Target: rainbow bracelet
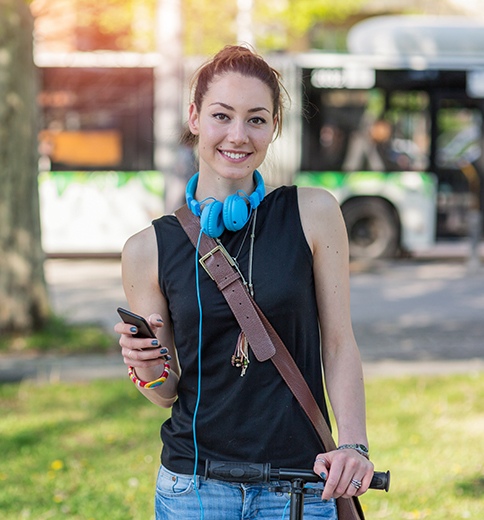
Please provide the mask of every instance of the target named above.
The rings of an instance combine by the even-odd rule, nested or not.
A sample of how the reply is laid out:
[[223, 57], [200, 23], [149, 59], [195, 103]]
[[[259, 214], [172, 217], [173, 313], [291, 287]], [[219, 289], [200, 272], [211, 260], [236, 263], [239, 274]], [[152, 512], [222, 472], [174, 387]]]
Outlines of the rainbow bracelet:
[[170, 366], [168, 362], [164, 362], [164, 370], [160, 377], [152, 381], [147, 382], [141, 380], [136, 376], [135, 372], [134, 367], [130, 366], [128, 368], [128, 374], [132, 382], [139, 387], [151, 389], [160, 386], [165, 382], [169, 375]]

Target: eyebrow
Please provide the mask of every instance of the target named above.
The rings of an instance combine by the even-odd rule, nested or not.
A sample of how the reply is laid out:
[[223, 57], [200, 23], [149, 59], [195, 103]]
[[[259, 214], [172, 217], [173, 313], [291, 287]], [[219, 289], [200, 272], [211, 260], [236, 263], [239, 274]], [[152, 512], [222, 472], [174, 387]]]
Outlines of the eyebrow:
[[[233, 107], [222, 102], [215, 102], [208, 105], [210, 106], [219, 105], [228, 110], [232, 111], [236, 110]], [[253, 113], [261, 111], [265, 111], [269, 113], [270, 115], [270, 110], [264, 107], [255, 107], [248, 110], [249, 113]]]

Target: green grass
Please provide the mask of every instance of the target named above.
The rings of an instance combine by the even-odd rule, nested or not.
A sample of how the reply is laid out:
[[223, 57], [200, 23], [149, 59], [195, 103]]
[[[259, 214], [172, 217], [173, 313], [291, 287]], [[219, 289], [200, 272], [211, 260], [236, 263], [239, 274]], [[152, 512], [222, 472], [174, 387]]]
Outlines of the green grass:
[[102, 353], [113, 349], [118, 344], [114, 334], [109, 334], [104, 328], [96, 324], [73, 324], [58, 316], [52, 316], [42, 329], [28, 334], [13, 333], [9, 334], [3, 334], [0, 338], [0, 353], [12, 354], [29, 353], [52, 353], [65, 354], [88, 353]]
[[[152, 518], [153, 490], [160, 450], [159, 427], [170, 412], [151, 405], [127, 379], [81, 384], [61, 384], [37, 386], [31, 383], [0, 385], [0, 406], [3, 414], [0, 423], [0, 447], [2, 455], [0, 470], [0, 509], [2, 519], [147, 520]], [[368, 418], [372, 457], [378, 470], [392, 470], [391, 493], [371, 490], [361, 499], [369, 520], [385, 518], [394, 520], [417, 519], [441, 520], [467, 518], [479, 520], [483, 517], [484, 476], [484, 374], [478, 375], [369, 380], [367, 384]]]
[[124, 520], [133, 519], [146, 520], [151, 518], [153, 487], [160, 452], [159, 425], [168, 416], [168, 411], [156, 407], [143, 398], [128, 380], [110, 381], [85, 384], [62, 384], [35, 386], [29, 383], [0, 386], [0, 406], [3, 412], [0, 427], [0, 442], [2, 457], [0, 469], [0, 509], [2, 519], [68, 519]]
[[389, 380], [371, 380], [367, 384], [368, 418], [372, 458], [378, 470], [390, 469], [392, 474], [391, 490], [388, 494], [372, 491], [361, 498], [369, 518], [452, 520], [464, 518], [480, 519], [484, 517], [484, 374], [438, 377], [424, 377]]

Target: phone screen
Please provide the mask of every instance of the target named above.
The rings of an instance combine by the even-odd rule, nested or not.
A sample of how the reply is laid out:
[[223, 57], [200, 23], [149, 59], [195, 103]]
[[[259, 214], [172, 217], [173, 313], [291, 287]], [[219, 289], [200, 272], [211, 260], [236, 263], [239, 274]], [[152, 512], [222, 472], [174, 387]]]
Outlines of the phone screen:
[[138, 330], [138, 332], [132, 336], [134, 337], [141, 338], [145, 338], [149, 337], [156, 338], [156, 336], [149, 325], [147, 321], [143, 317], [123, 308], [119, 307], [117, 311], [121, 318], [124, 322], [136, 326]]

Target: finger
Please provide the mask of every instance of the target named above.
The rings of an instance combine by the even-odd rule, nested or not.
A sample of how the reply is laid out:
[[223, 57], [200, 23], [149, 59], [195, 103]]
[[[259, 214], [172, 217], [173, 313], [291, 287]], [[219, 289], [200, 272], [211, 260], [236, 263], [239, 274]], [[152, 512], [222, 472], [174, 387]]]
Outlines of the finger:
[[164, 323], [162, 318], [161, 315], [160, 315], [156, 313], [152, 313], [148, 318], [148, 322], [152, 327], [157, 328], [162, 327]]
[[167, 361], [171, 360], [172, 359], [170, 354], [168, 348], [164, 347], [161, 347], [161, 348], [159, 351], [161, 358]]
[[353, 476], [347, 489], [346, 495], [349, 497], [354, 496], [355, 496], [359, 493], [362, 486], [362, 477], [361, 479], [356, 477], [357, 476]]
[[135, 326], [121, 321], [121, 322], [116, 323], [114, 327], [114, 331], [119, 334], [122, 334], [131, 335], [137, 332], [137, 328]]
[[313, 471], [324, 480], [326, 480], [329, 465], [327, 460], [325, 459], [324, 454], [318, 454], [318, 455], [315, 460], [313, 467]]
[[123, 348], [123, 355], [134, 361], [146, 361], [168, 359], [168, 350], [165, 348], [159, 348], [159, 346], [147, 348], [140, 349], [127, 346], [125, 351]]
[[338, 494], [338, 487], [342, 487], [340, 483], [343, 473], [343, 466], [337, 461], [332, 462], [328, 472], [328, 476], [325, 485], [322, 495], [323, 502], [332, 498], [336, 498], [342, 495], [346, 489], [346, 485], [343, 490]]
[[127, 362], [125, 359], [124, 364], [127, 366], [137, 368], [143, 368], [160, 367], [160, 371], [164, 371], [163, 370], [165, 366], [163, 360], [157, 359], [142, 361], [134, 361], [130, 358]]
[[364, 475], [362, 479], [361, 477], [362, 485], [362, 486], [358, 493], [358, 495], [365, 493], [368, 489], [369, 487], [374, 474], [374, 465], [369, 461], [367, 461], [366, 473]]
[[[367, 460], [365, 460], [363, 465], [358, 466], [350, 480], [345, 493], [342, 496], [345, 498], [349, 498], [352, 496], [360, 496], [366, 492], [370, 484], [371, 480], [373, 476], [373, 464]], [[342, 477], [342, 482], [344, 482], [345, 476]]]

